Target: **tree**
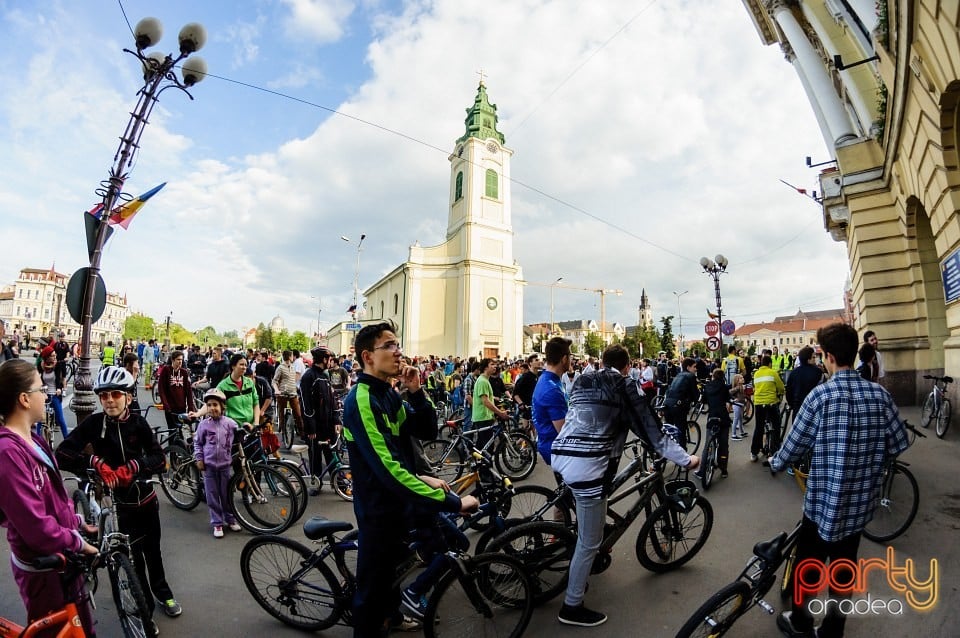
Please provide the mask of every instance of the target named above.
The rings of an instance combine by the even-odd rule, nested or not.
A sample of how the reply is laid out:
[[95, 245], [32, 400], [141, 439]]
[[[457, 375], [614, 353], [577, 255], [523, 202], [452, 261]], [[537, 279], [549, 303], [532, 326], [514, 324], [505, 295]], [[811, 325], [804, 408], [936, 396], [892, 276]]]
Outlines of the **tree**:
[[584, 349], [589, 356], [599, 356], [604, 346], [604, 342], [601, 336], [597, 333], [591, 331], [586, 336], [584, 343]]
[[265, 326], [265, 324], [261, 322], [258, 326], [256, 331], [255, 344], [256, 349], [266, 349], [272, 351], [276, 349], [274, 345], [274, 335], [272, 329]]
[[137, 313], [129, 316], [124, 323], [123, 338], [127, 339], [148, 340], [154, 338], [156, 325], [153, 319], [142, 314]]
[[642, 357], [655, 360], [658, 351], [665, 349], [661, 347], [662, 341], [660, 333], [652, 326], [643, 326], [636, 335], [639, 342], [642, 346]]
[[295, 331], [290, 338], [290, 349], [296, 349], [302, 352], [306, 352], [310, 350], [311, 344], [310, 339], [306, 333], [302, 331]]
[[672, 330], [672, 323], [673, 315], [665, 316], [660, 319], [663, 328], [660, 334], [660, 350], [666, 351], [668, 358], [673, 358], [675, 354], [675, 339]]
[[640, 356], [641, 341], [635, 335], [625, 335], [623, 339], [620, 342], [627, 350], [631, 358], [635, 358]]
[[686, 354], [689, 356], [698, 355], [703, 358], [708, 357], [708, 351], [704, 341], [697, 341], [692, 344]]

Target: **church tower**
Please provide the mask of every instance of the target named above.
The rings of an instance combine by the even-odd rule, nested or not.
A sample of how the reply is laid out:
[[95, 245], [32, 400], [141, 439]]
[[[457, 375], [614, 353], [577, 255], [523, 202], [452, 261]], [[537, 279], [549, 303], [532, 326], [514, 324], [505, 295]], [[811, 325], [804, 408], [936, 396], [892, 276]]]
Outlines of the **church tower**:
[[638, 325], [645, 328], [653, 328], [653, 316], [652, 309], [645, 291], [643, 288], [641, 298], [641, 302], [639, 308], [639, 321]]

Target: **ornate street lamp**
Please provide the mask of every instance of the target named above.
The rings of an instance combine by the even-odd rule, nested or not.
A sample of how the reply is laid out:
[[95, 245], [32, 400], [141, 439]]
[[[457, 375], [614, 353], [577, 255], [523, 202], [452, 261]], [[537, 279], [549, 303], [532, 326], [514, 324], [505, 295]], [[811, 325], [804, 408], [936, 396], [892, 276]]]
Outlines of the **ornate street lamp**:
[[[143, 66], [144, 83], [138, 92], [138, 102], [131, 114], [107, 178], [95, 192], [103, 199], [90, 249], [90, 262], [85, 283], [81, 315], [81, 331], [79, 363], [75, 381], [75, 391], [71, 406], [79, 424], [95, 410], [95, 399], [92, 389], [91, 361], [90, 350], [94, 300], [96, 285], [99, 280], [100, 263], [104, 245], [108, 236], [109, 218], [118, 201], [129, 201], [133, 198], [123, 190], [144, 130], [160, 93], [171, 87], [179, 89], [193, 99], [187, 89], [203, 79], [207, 71], [205, 60], [198, 57], [187, 58], [206, 44], [206, 30], [198, 23], [188, 23], [179, 32], [179, 54], [164, 54], [158, 51], [145, 54], [145, 50], [155, 45], [162, 36], [162, 24], [155, 18], [145, 18], [136, 24], [134, 31], [136, 51], [123, 49], [137, 58]], [[175, 75], [175, 68], [180, 65], [182, 80]]]
[[[356, 322], [358, 314], [359, 278], [360, 256], [362, 248], [362, 244], [366, 236], [365, 234], [361, 234], [359, 241], [357, 243], [357, 251], [355, 269], [355, 274], [353, 284], [353, 308], [352, 317], [354, 322]], [[345, 236], [340, 237], [344, 242], [353, 243], [351, 239]]]
[[[717, 321], [718, 327], [722, 325], [722, 309], [720, 288], [719, 281], [720, 274], [725, 273], [729, 262], [722, 254], [716, 254], [714, 261], [702, 256], [699, 262], [705, 273], [712, 277], [714, 282], [717, 313]], [[722, 331], [718, 331], [721, 345], [721, 354], [722, 352]]]

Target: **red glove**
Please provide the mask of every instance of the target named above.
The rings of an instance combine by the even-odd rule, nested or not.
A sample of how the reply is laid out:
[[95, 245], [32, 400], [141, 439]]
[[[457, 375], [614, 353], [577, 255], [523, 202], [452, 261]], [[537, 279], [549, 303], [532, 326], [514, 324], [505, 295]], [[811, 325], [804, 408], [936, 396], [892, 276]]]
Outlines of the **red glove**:
[[120, 487], [128, 487], [133, 481], [133, 473], [128, 466], [122, 466], [115, 471], [116, 478]]
[[92, 464], [105, 484], [111, 489], [115, 488], [118, 482], [118, 478], [115, 471], [99, 457], [95, 456], [92, 459]]

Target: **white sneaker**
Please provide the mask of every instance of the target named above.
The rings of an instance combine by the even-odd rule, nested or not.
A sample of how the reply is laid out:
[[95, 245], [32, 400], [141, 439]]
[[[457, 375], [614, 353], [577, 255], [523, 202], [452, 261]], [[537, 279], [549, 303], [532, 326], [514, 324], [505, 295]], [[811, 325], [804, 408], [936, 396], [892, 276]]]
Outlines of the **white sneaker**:
[[240, 532], [243, 528], [237, 523], [235, 522], [228, 525], [228, 529], [231, 531], [236, 532]]
[[750, 457], [751, 462], [757, 462], [758, 458], [758, 455], [754, 454], [751, 454]]
[[224, 532], [222, 526], [214, 526], [213, 530], [213, 534], [214, 538], [223, 538], [224, 536]]

